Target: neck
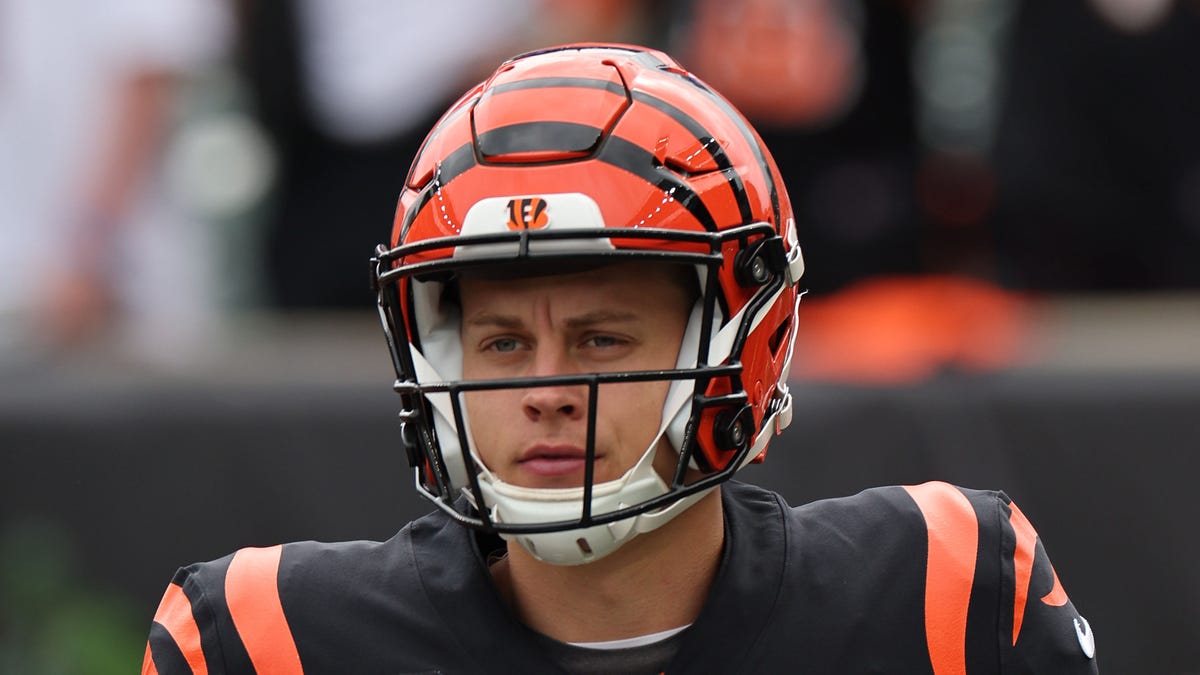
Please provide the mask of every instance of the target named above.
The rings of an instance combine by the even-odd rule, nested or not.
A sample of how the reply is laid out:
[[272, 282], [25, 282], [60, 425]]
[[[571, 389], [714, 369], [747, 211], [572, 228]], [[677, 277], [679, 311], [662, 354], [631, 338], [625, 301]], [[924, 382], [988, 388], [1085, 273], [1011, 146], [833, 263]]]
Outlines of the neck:
[[718, 488], [656, 530], [635, 537], [613, 553], [597, 561], [579, 566], [556, 566], [535, 559], [520, 545], [510, 545], [508, 556], [490, 567], [498, 591], [524, 623], [545, 635], [564, 642], [587, 642], [623, 639], [676, 628], [694, 622], [702, 607], [719, 566], [724, 538], [723, 512]]

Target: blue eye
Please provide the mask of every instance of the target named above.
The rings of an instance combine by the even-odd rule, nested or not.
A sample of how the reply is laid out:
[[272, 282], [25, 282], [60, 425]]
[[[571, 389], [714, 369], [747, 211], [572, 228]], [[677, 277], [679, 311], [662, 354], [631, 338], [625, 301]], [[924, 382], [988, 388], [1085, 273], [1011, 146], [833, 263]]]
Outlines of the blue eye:
[[610, 347], [622, 344], [622, 340], [613, 336], [605, 335], [597, 335], [588, 338], [584, 343], [594, 347]]
[[488, 348], [498, 352], [506, 353], [516, 351], [519, 347], [518, 341], [512, 338], [500, 338], [491, 342], [488, 346]]

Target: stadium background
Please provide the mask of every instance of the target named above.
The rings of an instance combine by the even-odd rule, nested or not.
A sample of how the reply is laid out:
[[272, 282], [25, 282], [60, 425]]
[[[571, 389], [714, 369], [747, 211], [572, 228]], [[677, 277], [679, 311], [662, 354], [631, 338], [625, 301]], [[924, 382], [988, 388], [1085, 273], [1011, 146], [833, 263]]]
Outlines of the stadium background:
[[[419, 26], [397, 26], [391, 58], [422, 71], [409, 87], [429, 100], [401, 115], [396, 98], [375, 100], [390, 116], [329, 108], [315, 92], [314, 53], [338, 53], [336, 40], [305, 52], [315, 2], [231, 2], [218, 55], [172, 76], [170, 129], [144, 175], [171, 178], [189, 215], [210, 233], [211, 308], [183, 318], [164, 310], [165, 324], [189, 326], [186, 334], [109, 309], [98, 324], [65, 336], [31, 320], [22, 339], [7, 341], [22, 315], [4, 308], [0, 333], [0, 673], [114, 673], [135, 670], [158, 597], [176, 567], [244, 547], [298, 539], [384, 538], [424, 511], [401, 453], [386, 354], [370, 305], [364, 259], [386, 232], [398, 179], [435, 113], [488, 62], [528, 46], [582, 39], [618, 39], [662, 45], [729, 95], [754, 118], [789, 180], [810, 270], [793, 378], [798, 403], [793, 427], [773, 443], [767, 462], [743, 476], [781, 491], [793, 504], [852, 493], [872, 485], [940, 480], [1008, 491], [1038, 527], [1068, 592], [1095, 629], [1104, 672], [1200, 673], [1200, 546], [1194, 534], [1200, 437], [1200, 94], [1188, 78], [1199, 61], [1200, 3], [1099, 1], [1057, 4], [1000, 0], [659, 2], [499, 1], [519, 35], [500, 39], [479, 25], [476, 51], [433, 58]], [[167, 308], [208, 298], [169, 273], [162, 284]], [[380, 5], [365, 0], [338, 6], [369, 20]], [[16, 253], [20, 240], [5, 234], [0, 253]]]

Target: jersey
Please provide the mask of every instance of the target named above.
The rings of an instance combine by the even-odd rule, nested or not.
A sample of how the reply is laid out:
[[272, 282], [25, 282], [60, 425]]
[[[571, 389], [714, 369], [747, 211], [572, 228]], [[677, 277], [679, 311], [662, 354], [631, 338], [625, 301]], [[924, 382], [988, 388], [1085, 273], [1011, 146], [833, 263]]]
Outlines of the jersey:
[[[1004, 493], [963, 489], [943, 483], [870, 489], [854, 496], [789, 507], [779, 495], [756, 487], [730, 481], [721, 487], [727, 535], [719, 569], [703, 609], [691, 627], [671, 638], [674, 644], [654, 673], [929, 673], [933, 675], [1003, 673], [1097, 673], [1092, 630], [1068, 598], [1033, 526]], [[522, 625], [492, 587], [481, 538], [439, 512], [414, 521], [387, 542], [299, 543], [239, 551], [220, 560], [183, 567], [168, 587], [151, 627], [143, 673], [566, 673], [543, 636]]]

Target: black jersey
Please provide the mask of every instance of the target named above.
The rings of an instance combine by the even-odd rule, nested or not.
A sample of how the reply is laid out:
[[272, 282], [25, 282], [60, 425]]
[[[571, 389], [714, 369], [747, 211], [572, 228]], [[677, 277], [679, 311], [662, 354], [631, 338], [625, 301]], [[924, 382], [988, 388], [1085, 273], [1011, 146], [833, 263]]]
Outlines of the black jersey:
[[[967, 490], [941, 483], [871, 489], [854, 496], [789, 508], [776, 493], [732, 481], [722, 487], [727, 539], [717, 576], [701, 614], [690, 628], [677, 636], [666, 673], [1095, 673], [1092, 630], [1068, 599], [1033, 527], [1004, 493]], [[182, 568], [169, 586], [152, 625], [143, 673], [564, 673], [542, 636], [519, 623], [494, 590], [476, 536], [439, 512], [412, 522], [387, 542], [301, 543], [240, 551], [219, 560]]]

